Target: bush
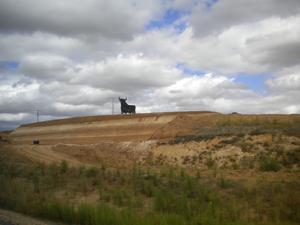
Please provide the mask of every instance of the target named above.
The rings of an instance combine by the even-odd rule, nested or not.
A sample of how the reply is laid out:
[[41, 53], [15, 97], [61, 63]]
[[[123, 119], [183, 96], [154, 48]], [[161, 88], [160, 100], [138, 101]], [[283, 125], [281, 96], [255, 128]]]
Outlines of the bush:
[[220, 141], [220, 144], [233, 144], [240, 140], [240, 138], [238, 137], [233, 137], [232, 139], [228, 140], [224, 140]]
[[213, 168], [215, 164], [215, 160], [213, 159], [212, 158], [211, 156], [209, 159], [208, 157], [205, 163], [208, 168], [211, 169]]
[[260, 164], [259, 167], [260, 171], [271, 171], [276, 172], [280, 170], [281, 168], [281, 166], [279, 162], [275, 159], [269, 156], [261, 156], [259, 164]]
[[232, 169], [235, 170], [239, 170], [240, 169], [240, 165], [236, 162], [233, 162], [232, 165]]
[[257, 129], [252, 131], [248, 134], [253, 136], [260, 135], [267, 133], [262, 131], [262, 130]]
[[86, 177], [96, 177], [99, 173], [99, 168], [95, 167], [91, 167], [87, 169], [86, 170]]
[[60, 172], [62, 173], [66, 173], [68, 169], [69, 165], [69, 162], [65, 160], [62, 160], [60, 166]]

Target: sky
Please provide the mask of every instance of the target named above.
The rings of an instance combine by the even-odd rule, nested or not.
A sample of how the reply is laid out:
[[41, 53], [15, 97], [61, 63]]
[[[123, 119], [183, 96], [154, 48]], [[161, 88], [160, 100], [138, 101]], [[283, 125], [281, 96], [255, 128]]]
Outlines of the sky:
[[300, 114], [300, 0], [122, 0], [113, 1], [101, 0], [0, 0], [0, 131], [15, 129], [23, 124], [73, 117], [120, 114], [120, 104], [118, 97], [127, 98], [127, 104], [136, 105], [136, 113], [142, 113], [181, 111], [212, 111], [226, 114], [234, 112], [246, 114]]

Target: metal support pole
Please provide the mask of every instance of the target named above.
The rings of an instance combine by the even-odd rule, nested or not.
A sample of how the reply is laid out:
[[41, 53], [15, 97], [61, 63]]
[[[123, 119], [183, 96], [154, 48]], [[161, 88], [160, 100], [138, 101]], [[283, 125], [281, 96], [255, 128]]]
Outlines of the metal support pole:
[[35, 110], [37, 113], [37, 122], [39, 122], [39, 111], [42, 111], [40, 110]]
[[114, 99], [117, 99], [115, 98], [111, 98], [112, 100], [112, 115], [114, 115]]

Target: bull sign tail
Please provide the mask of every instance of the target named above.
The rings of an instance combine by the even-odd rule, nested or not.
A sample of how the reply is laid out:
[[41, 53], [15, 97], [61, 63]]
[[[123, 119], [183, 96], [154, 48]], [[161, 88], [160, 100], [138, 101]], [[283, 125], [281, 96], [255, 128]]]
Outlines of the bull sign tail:
[[126, 103], [127, 99], [128, 98], [123, 99], [119, 97], [120, 98], [118, 98], [121, 104], [121, 110], [122, 114], [126, 113], [124, 114], [130, 113], [128, 114], [133, 114], [137, 113], [135, 111], [136, 106], [134, 105], [129, 105]]

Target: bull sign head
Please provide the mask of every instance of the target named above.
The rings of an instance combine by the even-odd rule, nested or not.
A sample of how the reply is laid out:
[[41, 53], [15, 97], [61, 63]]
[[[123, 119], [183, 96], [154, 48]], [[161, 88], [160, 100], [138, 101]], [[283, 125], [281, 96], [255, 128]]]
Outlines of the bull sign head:
[[136, 113], [135, 111], [135, 107], [136, 109], [135, 105], [129, 105], [126, 103], [127, 99], [128, 98], [123, 99], [119, 97], [118, 98], [121, 104], [121, 110], [122, 114], [127, 114], [127, 113], [131, 114], [135, 114]]

